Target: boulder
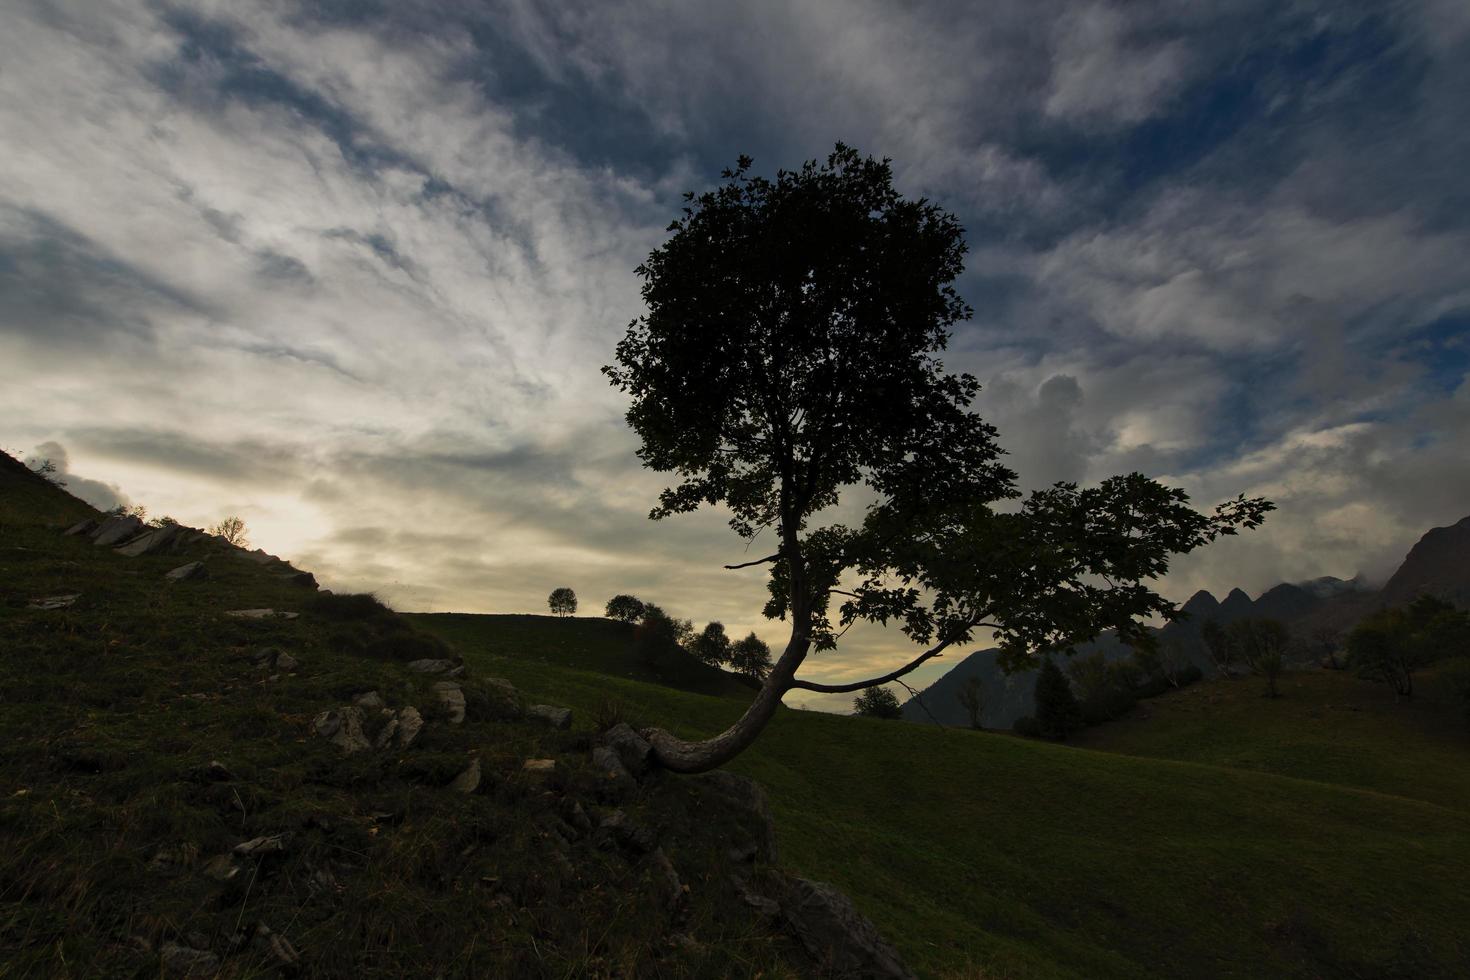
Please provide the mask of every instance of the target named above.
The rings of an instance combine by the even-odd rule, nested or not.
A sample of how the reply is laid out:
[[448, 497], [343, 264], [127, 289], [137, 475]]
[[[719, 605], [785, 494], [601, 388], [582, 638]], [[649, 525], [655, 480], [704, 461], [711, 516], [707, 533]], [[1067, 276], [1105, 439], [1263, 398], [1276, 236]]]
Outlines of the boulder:
[[234, 854], [244, 858], [261, 857], [271, 854], [282, 853], [286, 846], [286, 835], [282, 834], [257, 837], [236, 845], [233, 849]]
[[92, 519], [86, 519], [71, 526], [62, 533], [66, 536], [74, 536], [91, 532], [96, 527], [98, 522]]
[[372, 690], [356, 696], [353, 701], [354, 705], [367, 709], [375, 709], [385, 707], [385, 703], [377, 690]]
[[459, 793], [468, 794], [474, 793], [481, 783], [482, 775], [481, 765], [478, 759], [474, 759], [466, 769], [456, 776], [450, 785], [451, 789]]
[[599, 823], [599, 829], [605, 839], [625, 849], [640, 854], [646, 854], [652, 851], [657, 842], [654, 833], [646, 826], [630, 818], [624, 810], [617, 809], [603, 816]]
[[604, 798], [624, 799], [636, 789], [636, 781], [624, 765], [615, 750], [607, 746], [597, 746], [592, 749], [591, 758], [592, 765], [599, 777], [600, 789]]
[[543, 723], [556, 730], [567, 730], [571, 727], [572, 715], [571, 709], [547, 705], [529, 705], [525, 711], [527, 719]]
[[816, 962], [822, 974], [840, 977], [880, 978], [884, 980], [915, 980], [915, 975], [904, 964], [898, 954], [879, 934], [872, 922], [858, 912], [847, 897], [831, 885], [794, 877], [789, 883], [785, 895], [780, 904], [782, 917], [790, 930]]
[[165, 574], [165, 579], [171, 581], [185, 581], [206, 579], [209, 575], [207, 567], [202, 562], [196, 561], [178, 567]]
[[401, 726], [397, 718], [391, 710], [385, 708], [381, 711], [388, 718], [374, 740], [374, 747], [380, 750], [387, 747], [394, 740]]
[[626, 723], [620, 723], [605, 731], [601, 737], [602, 742], [616, 752], [629, 773], [635, 777], [640, 777], [649, 770], [652, 749], [649, 743]]
[[363, 709], [354, 706], [321, 712], [314, 720], [313, 725], [315, 732], [321, 737], [328, 739], [345, 753], [350, 754], [371, 748], [371, 744], [363, 733]]
[[399, 748], [409, 748], [422, 729], [424, 724], [422, 717], [417, 709], [411, 706], [401, 708], [397, 715], [398, 727], [396, 736]]
[[480, 688], [487, 697], [489, 714], [492, 718], [502, 720], [515, 720], [523, 717], [524, 713], [521, 696], [515, 687], [507, 679], [490, 677], [485, 679]]
[[434, 684], [431, 689], [435, 697], [447, 713], [449, 723], [454, 724], [462, 724], [465, 718], [465, 699], [461, 686], [453, 681], [441, 681]]
[[92, 533], [92, 540], [96, 546], [113, 546], [135, 537], [147, 527], [140, 518], [128, 515], [114, 515], [103, 520]]
[[302, 588], [317, 589], [318, 584], [312, 572], [306, 571], [301, 571], [297, 570], [287, 574], [285, 577], [289, 584]]
[[286, 652], [282, 652], [277, 655], [274, 666], [279, 670], [288, 672], [296, 670], [301, 665], [298, 659]]
[[175, 943], [167, 943], [160, 949], [160, 958], [164, 974], [170, 977], [193, 978], [215, 977], [220, 969], [220, 958], [215, 954], [208, 951], [195, 949]]
[[769, 864], [777, 863], [778, 853], [774, 818], [767, 795], [759, 783], [747, 777], [723, 770], [718, 770], [693, 777], [696, 783], [748, 814], [752, 819], [756, 850], [754, 856]]
[[188, 529], [176, 524], [165, 524], [149, 530], [132, 539], [122, 546], [115, 549], [117, 553], [129, 557], [139, 557], [146, 554], [161, 553], [172, 550], [179, 544], [181, 536]]

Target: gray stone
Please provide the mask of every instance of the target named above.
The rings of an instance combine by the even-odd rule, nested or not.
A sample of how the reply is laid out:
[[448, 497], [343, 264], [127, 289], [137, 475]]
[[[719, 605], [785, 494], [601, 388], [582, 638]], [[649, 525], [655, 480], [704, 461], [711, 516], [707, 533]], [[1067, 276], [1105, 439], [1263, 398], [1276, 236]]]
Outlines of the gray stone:
[[276, 669], [287, 672], [296, 670], [300, 665], [299, 660], [288, 653], [279, 652], [275, 660], [275, 665]]
[[463, 668], [457, 665], [454, 661], [446, 659], [419, 659], [406, 663], [408, 669], [419, 673], [434, 674], [447, 674], [453, 677], [460, 676], [463, 672]]
[[781, 907], [778, 902], [755, 891], [749, 879], [742, 875], [731, 878], [737, 892], [746, 904], [764, 916], [771, 918], [777, 918], [781, 912]]
[[627, 770], [615, 750], [607, 746], [597, 746], [592, 749], [591, 758], [592, 765], [599, 775], [600, 789], [604, 797], [615, 799], [624, 799], [636, 789], [636, 781]]
[[823, 975], [901, 980], [915, 980], [915, 976], [904, 964], [896, 951], [881, 937], [873, 923], [855, 909], [848, 897], [829, 884], [794, 878], [790, 883], [781, 905], [782, 915], [788, 927], [816, 962]]
[[461, 685], [451, 681], [442, 681], [434, 683], [431, 690], [436, 698], [447, 713], [449, 722], [453, 724], [462, 724], [465, 718], [465, 700]]
[[273, 618], [288, 619], [298, 618], [299, 614], [295, 612], [285, 611], [280, 611], [270, 608], [257, 608], [253, 609], [230, 610], [225, 612], [224, 615], [235, 618], [252, 619], [269, 619]]
[[373, 690], [356, 696], [353, 703], [357, 706], [367, 709], [382, 708], [386, 705], [378, 691]]
[[34, 599], [29, 605], [29, 608], [39, 610], [48, 611], [70, 607], [80, 598], [80, 594], [64, 594]]
[[374, 747], [380, 750], [388, 746], [396, 736], [400, 728], [400, 723], [390, 710], [384, 709], [385, 713], [390, 716], [374, 740]]
[[463, 771], [451, 782], [450, 787], [454, 791], [465, 794], [474, 793], [481, 783], [482, 775], [481, 766], [478, 759], [474, 759], [467, 768]]
[[165, 578], [171, 581], [205, 580], [209, 575], [207, 567], [202, 562], [196, 561], [178, 567], [166, 573]]
[[266, 552], [262, 549], [257, 549], [253, 551], [246, 551], [242, 550], [238, 552], [239, 557], [252, 561], [259, 564], [265, 564], [280, 561], [279, 558]]
[[92, 540], [96, 546], [109, 546], [118, 544], [136, 536], [146, 528], [143, 521], [135, 516], [123, 515], [115, 515], [104, 519], [92, 533]]
[[523, 771], [534, 774], [544, 775], [554, 772], [556, 768], [556, 759], [526, 759], [523, 764]]
[[541, 722], [556, 730], [567, 730], [571, 727], [572, 715], [571, 709], [548, 705], [529, 705], [525, 713], [527, 718], [531, 720]]
[[318, 735], [328, 739], [345, 753], [350, 754], [371, 748], [371, 744], [363, 733], [363, 722], [364, 718], [362, 709], [354, 706], [321, 712], [314, 720], [313, 727]]
[[409, 748], [422, 729], [424, 724], [422, 717], [417, 709], [411, 706], [403, 707], [398, 713], [397, 718], [399, 724], [397, 739], [400, 748]]
[[220, 966], [219, 956], [211, 952], [195, 949], [175, 943], [167, 943], [161, 948], [160, 955], [161, 963], [165, 974], [171, 977], [198, 978], [213, 977], [219, 972]]
[[116, 552], [127, 557], [136, 557], [173, 550], [179, 542], [180, 537], [186, 529], [176, 524], [164, 524], [134, 538], [122, 546], [117, 548]]
[[626, 723], [619, 723], [602, 734], [602, 742], [616, 751], [623, 764], [631, 775], [639, 778], [649, 770], [652, 749], [649, 743]]
[[767, 795], [759, 783], [747, 777], [723, 770], [716, 770], [694, 777], [696, 783], [719, 795], [752, 817], [752, 830], [756, 836], [757, 857], [767, 863], [776, 864], [778, 857], [775, 822]]
[[233, 849], [233, 853], [242, 857], [260, 857], [270, 854], [280, 853], [284, 851], [286, 846], [286, 835], [282, 834], [257, 837], [236, 845]]
[[64, 536], [74, 536], [88, 533], [97, 527], [97, 522], [91, 518], [77, 523], [68, 528], [63, 532]]
[[491, 717], [500, 720], [515, 720], [524, 716], [521, 696], [517, 689], [507, 679], [490, 677], [483, 680], [481, 688], [486, 696]]

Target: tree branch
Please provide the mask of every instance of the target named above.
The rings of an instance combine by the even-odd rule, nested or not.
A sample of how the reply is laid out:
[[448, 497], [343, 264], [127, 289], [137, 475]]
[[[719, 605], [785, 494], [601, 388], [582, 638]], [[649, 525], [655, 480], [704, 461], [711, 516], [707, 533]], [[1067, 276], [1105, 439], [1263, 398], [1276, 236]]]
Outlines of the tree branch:
[[763, 558], [741, 563], [724, 565], [723, 567], [728, 570], [734, 570], [772, 562], [780, 560], [783, 556], [779, 553]]
[[[831, 685], [797, 679], [792, 680], [787, 690], [799, 689], [812, 691], [818, 693], [851, 693], [882, 684], [898, 680], [926, 662], [939, 656], [954, 642], [955, 636], [951, 636], [925, 651], [909, 663], [888, 674], [868, 680], [843, 684]], [[974, 621], [969, 624], [969, 629], [980, 627], [997, 628], [997, 624], [980, 621]]]

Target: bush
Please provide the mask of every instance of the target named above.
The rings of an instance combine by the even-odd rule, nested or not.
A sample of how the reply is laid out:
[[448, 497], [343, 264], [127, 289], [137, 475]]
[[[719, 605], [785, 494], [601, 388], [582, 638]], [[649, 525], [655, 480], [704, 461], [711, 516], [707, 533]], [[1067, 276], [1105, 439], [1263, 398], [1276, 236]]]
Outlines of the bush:
[[900, 703], [892, 691], [884, 687], [871, 687], [862, 691], [853, 701], [854, 713], [860, 716], [887, 719], [899, 719], [903, 716]]
[[343, 594], [322, 592], [313, 596], [306, 606], [307, 610], [325, 619], [340, 621], [363, 621], [393, 616], [393, 611], [373, 593]]
[[623, 594], [619, 594], [611, 598], [607, 603], [605, 609], [606, 618], [628, 623], [635, 623], [644, 616], [646, 608], [645, 603], [634, 596]]

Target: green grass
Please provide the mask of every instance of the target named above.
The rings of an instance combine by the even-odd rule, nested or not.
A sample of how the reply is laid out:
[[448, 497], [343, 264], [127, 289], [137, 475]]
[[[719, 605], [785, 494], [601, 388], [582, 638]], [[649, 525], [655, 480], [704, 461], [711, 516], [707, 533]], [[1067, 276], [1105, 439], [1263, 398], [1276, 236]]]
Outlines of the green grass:
[[[1362, 732], [1363, 741], [1384, 743], [1371, 764], [1354, 773], [1349, 751], [1336, 769], [1316, 770], [1309, 749], [1279, 773], [1237, 764], [1226, 749], [1206, 762], [1145, 758], [1146, 722], [1138, 720], [1136, 756], [1037, 742], [1007, 736], [782, 710], [756, 746], [731, 765], [767, 785], [777, 813], [783, 867], [840, 885], [924, 975], [964, 977], [1222, 977], [1235, 976], [1450, 977], [1470, 974], [1470, 949], [1463, 923], [1470, 920], [1470, 809], [1464, 805], [1470, 745], [1456, 732], [1423, 733], [1418, 723], [1387, 715]], [[541, 618], [545, 640], [504, 641], [499, 617], [456, 617], [452, 638], [469, 663], [533, 689], [549, 690], [587, 715], [612, 698], [640, 724], [658, 723], [684, 735], [713, 734], [739, 715], [746, 698], [699, 696], [552, 662], [558, 649], [575, 664], [613, 662], [606, 647], [575, 648], [574, 624]], [[1413, 760], [1414, 779], [1386, 780], [1374, 772], [1404, 743], [1422, 747], [1439, 739]], [[1242, 738], [1279, 706], [1256, 698], [1220, 742]], [[1311, 733], [1284, 716], [1277, 731], [1259, 742], [1284, 746]], [[433, 617], [409, 617], [434, 631]]]

